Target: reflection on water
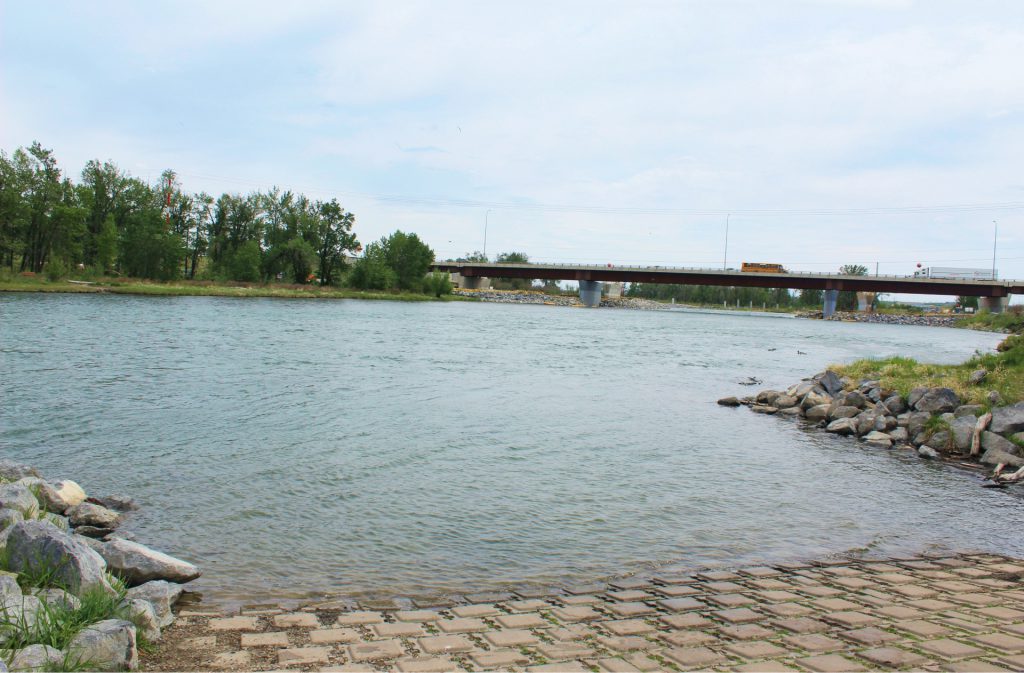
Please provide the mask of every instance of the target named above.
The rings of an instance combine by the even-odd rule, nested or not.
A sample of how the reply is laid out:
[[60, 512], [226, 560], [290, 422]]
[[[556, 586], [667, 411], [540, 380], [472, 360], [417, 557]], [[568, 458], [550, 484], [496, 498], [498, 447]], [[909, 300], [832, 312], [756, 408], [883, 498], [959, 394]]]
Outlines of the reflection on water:
[[680, 312], [642, 312], [480, 304], [26, 295], [0, 296], [0, 367], [5, 383], [0, 435], [3, 454], [39, 465], [51, 477], [70, 476], [96, 491], [132, 494], [144, 505], [128, 527], [142, 540], [204, 565], [203, 590], [220, 598], [341, 594], [420, 594], [605, 576], [672, 562], [695, 566], [805, 558], [860, 548], [882, 553], [975, 548], [1024, 555], [1024, 540], [1003, 531], [1024, 529], [1021, 496], [979, 488], [977, 477], [915, 458], [800, 429], [796, 423], [716, 406], [715, 399], [751, 391], [736, 383], [756, 375], [768, 387], [783, 387], [834, 362], [897, 353], [950, 363], [995, 346], [998, 335], [945, 329], [834, 323]]

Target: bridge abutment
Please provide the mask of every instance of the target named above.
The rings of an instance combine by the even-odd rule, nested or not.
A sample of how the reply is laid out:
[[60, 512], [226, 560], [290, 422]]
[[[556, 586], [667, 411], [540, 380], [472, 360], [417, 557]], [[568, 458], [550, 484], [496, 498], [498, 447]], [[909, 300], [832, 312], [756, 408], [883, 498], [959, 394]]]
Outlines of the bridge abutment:
[[979, 309], [983, 310], [987, 310], [992, 313], [1002, 313], [1009, 304], [1010, 296], [1006, 296], [1004, 297], [979, 297]]
[[602, 283], [598, 281], [588, 280], [579, 280], [579, 292], [580, 298], [583, 304], [588, 307], [597, 307], [600, 305], [602, 290]]
[[824, 300], [823, 307], [823, 318], [829, 318], [835, 315], [839, 291], [837, 290], [825, 290], [823, 293]]

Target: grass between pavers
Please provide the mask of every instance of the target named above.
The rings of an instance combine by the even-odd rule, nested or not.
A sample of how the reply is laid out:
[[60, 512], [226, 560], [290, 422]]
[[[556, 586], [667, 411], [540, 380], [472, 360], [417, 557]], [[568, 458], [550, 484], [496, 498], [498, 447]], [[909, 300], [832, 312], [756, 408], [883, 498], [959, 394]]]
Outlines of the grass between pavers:
[[[989, 407], [988, 394], [992, 391], [998, 392], [1005, 403], [1012, 404], [1024, 399], [1024, 335], [1010, 336], [1000, 346], [1000, 351], [993, 354], [978, 354], [963, 363], [955, 365], [942, 365], [922, 363], [910, 358], [899, 357], [860, 360], [847, 365], [837, 365], [832, 368], [841, 376], [845, 376], [855, 381], [868, 380], [878, 380], [883, 388], [893, 389], [906, 397], [914, 387], [948, 387], [955, 391], [965, 403], [979, 404]], [[980, 368], [989, 371], [984, 381], [979, 385], [973, 385], [968, 381], [971, 374]]]
[[382, 300], [415, 302], [422, 301], [479, 301], [474, 297], [455, 295], [444, 295], [440, 298], [424, 294], [395, 291], [363, 291], [346, 288], [294, 285], [247, 283], [216, 283], [208, 281], [180, 281], [163, 283], [130, 279], [102, 279], [85, 284], [66, 281], [51, 281], [38, 277], [17, 277], [0, 281], [0, 292], [29, 292], [95, 294], [99, 293], [170, 297], [181, 296], [208, 296], [250, 298], [313, 299], [349, 299]]

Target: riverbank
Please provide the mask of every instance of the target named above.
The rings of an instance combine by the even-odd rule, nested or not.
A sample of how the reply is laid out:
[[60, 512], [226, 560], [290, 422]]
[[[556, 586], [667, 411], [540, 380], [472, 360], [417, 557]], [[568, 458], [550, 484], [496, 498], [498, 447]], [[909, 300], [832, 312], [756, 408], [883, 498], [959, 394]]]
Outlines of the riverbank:
[[205, 296], [251, 298], [314, 299], [355, 299], [417, 302], [422, 301], [473, 301], [471, 297], [452, 295], [443, 295], [439, 298], [432, 295], [394, 291], [363, 291], [345, 288], [298, 285], [227, 283], [216, 283], [208, 281], [179, 281], [164, 283], [136, 280], [107, 279], [98, 281], [76, 281], [72, 280], [50, 281], [40, 278], [19, 278], [0, 281], [0, 292], [24, 292], [134, 295], [163, 297], [184, 296]]
[[365, 603], [344, 600], [299, 607], [262, 604], [231, 611], [211, 606], [183, 610], [158, 649], [142, 656], [143, 669], [158, 671], [231, 670], [448, 671], [490, 670], [643, 672], [701, 670], [732, 671], [801, 670], [814, 672], [884, 670], [1003, 671], [1024, 668], [1024, 561], [996, 555], [979, 554], [875, 560], [835, 558], [815, 563], [692, 572], [670, 567], [655, 575], [532, 591], [473, 594], [439, 604]]

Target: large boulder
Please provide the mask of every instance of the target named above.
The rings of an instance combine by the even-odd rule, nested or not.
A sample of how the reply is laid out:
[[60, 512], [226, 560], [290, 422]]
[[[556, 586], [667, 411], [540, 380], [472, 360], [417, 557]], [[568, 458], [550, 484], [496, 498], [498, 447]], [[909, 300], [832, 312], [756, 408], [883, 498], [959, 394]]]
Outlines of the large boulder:
[[881, 448], [890, 448], [893, 442], [888, 434], [876, 431], [872, 431], [863, 437], [864, 441], [870, 445]]
[[82, 487], [72, 480], [61, 480], [52, 484], [60, 496], [67, 504], [68, 508], [73, 507], [80, 504], [86, 500], [86, 494]]
[[141, 599], [127, 599], [127, 607], [130, 619], [148, 642], [158, 642], [161, 638], [161, 632], [160, 619], [157, 614], [154, 605], [148, 601]]
[[740, 403], [739, 399], [733, 396], [733, 397], [720, 398], [717, 402], [718, 405], [730, 407], [739, 407], [741, 403]]
[[67, 513], [72, 526], [91, 526], [96, 528], [113, 529], [117, 527], [120, 522], [120, 516], [117, 512], [95, 504], [84, 502], [69, 509]]
[[58, 514], [62, 514], [68, 506], [61, 497], [58, 491], [49, 483], [44, 480], [37, 477], [26, 477], [17, 481], [16, 483], [25, 485], [36, 495], [40, 505], [48, 512]]
[[907, 405], [901, 395], [894, 394], [884, 400], [884, 404], [892, 416], [897, 416], [907, 411]]
[[828, 406], [833, 402], [832, 398], [823, 394], [812, 390], [805, 395], [802, 400], [800, 405], [802, 409], [807, 410], [813, 407], [823, 405]]
[[993, 432], [985, 431], [981, 437], [981, 444], [984, 452], [979, 461], [985, 464], [996, 465], [1003, 463], [1015, 467], [1024, 467], [1024, 460], [1022, 448]]
[[773, 390], [765, 390], [759, 392], [756, 396], [756, 403], [767, 406], [775, 406], [774, 401], [783, 394], [782, 392]]
[[910, 409], [915, 409], [918, 401], [927, 393], [929, 389], [925, 387], [916, 387], [909, 392], [907, 399], [907, 404]]
[[909, 440], [909, 436], [906, 428], [898, 427], [887, 433], [895, 444], [906, 444]]
[[17, 483], [0, 484], [0, 507], [18, 511], [26, 518], [35, 518], [39, 512], [39, 501], [31, 489], [24, 484]]
[[840, 406], [851, 406], [861, 409], [865, 407], [868, 401], [864, 395], [857, 391], [850, 391], [836, 398]]
[[837, 373], [831, 370], [828, 370], [817, 379], [817, 382], [827, 394], [833, 397], [843, 390], [843, 382]]
[[202, 571], [195, 565], [131, 541], [120, 538], [114, 538], [106, 542], [92, 544], [105, 560], [110, 571], [118, 575], [132, 587], [154, 580], [166, 580], [178, 583], [186, 583], [199, 577]]
[[826, 426], [826, 431], [832, 433], [843, 435], [852, 435], [856, 433], [856, 422], [855, 418], [845, 417], [833, 421]]
[[965, 451], [970, 449], [974, 430], [977, 424], [977, 418], [973, 415], [965, 415], [954, 418], [950, 426], [950, 431], [952, 435], [954, 446], [961, 451]]
[[890, 415], [883, 415], [880, 413], [875, 416], [875, 423], [874, 430], [881, 432], [889, 432], [897, 427], [897, 422], [895, 417]]
[[780, 409], [785, 409], [793, 407], [799, 404], [800, 400], [796, 397], [784, 394], [779, 396], [775, 399], [774, 406]]
[[984, 382], [988, 375], [988, 371], [984, 369], [979, 369], [971, 373], [968, 379], [969, 384], [974, 385], [979, 385]]
[[853, 406], [845, 406], [841, 405], [839, 406], [834, 406], [830, 407], [829, 418], [833, 420], [848, 418], [852, 418], [860, 414], [860, 409]]
[[962, 405], [954, 411], [954, 417], [956, 418], [964, 416], [971, 416], [980, 417], [984, 412], [984, 407], [981, 405], [976, 405], [971, 404], [967, 405]]
[[8, 567], [15, 572], [33, 572], [52, 571], [54, 580], [73, 594], [80, 595], [86, 590], [99, 589], [109, 593], [114, 593], [105, 576], [106, 565], [102, 557], [75, 537], [41, 521], [25, 521], [13, 527], [7, 543]]
[[1012, 406], [997, 408], [992, 411], [992, 421], [990, 426], [990, 430], [995, 433], [1005, 435], [1024, 431], [1024, 401]]
[[13, 671], [40, 671], [63, 670], [61, 667], [65, 659], [64, 654], [61, 650], [41, 644], [34, 644], [15, 652], [11, 658], [9, 667]]
[[940, 457], [939, 452], [935, 449], [927, 445], [919, 446], [918, 455], [923, 458], [930, 459], [936, 459]]
[[958, 395], [950, 388], [931, 388], [915, 403], [914, 408], [919, 411], [935, 414], [939, 414], [947, 412], [952, 412], [961, 405], [961, 401]]
[[42, 601], [45, 605], [71, 610], [77, 610], [81, 605], [81, 601], [73, 595], [59, 588], [50, 588], [46, 589], [37, 590], [34, 595]]
[[856, 431], [858, 436], [865, 435], [875, 429], [876, 417], [875, 413], [872, 411], [865, 411], [855, 417], [856, 425]]
[[808, 421], [818, 422], [824, 420], [828, 417], [829, 408], [828, 404], [819, 404], [806, 409], [805, 416]]
[[127, 597], [133, 599], [139, 599], [147, 601], [154, 607], [158, 620], [158, 625], [162, 628], [174, 622], [174, 615], [172, 609], [185, 590], [182, 585], [162, 580], [155, 580], [139, 585], [128, 590]]
[[931, 414], [924, 412], [914, 412], [909, 415], [906, 427], [908, 434], [911, 438], [915, 437], [921, 433], [924, 429], [931, 417]]
[[[42, 608], [40, 600], [35, 596], [10, 593], [8, 594], [0, 595], [0, 618], [30, 631], [34, 629], [40, 612]], [[7, 629], [0, 629], [0, 647], [5, 646], [12, 635]]]
[[105, 620], [91, 625], [74, 637], [67, 648], [70, 660], [91, 670], [120, 671], [136, 670], [138, 666], [136, 628], [131, 622], [122, 620]]
[[6, 508], [2, 508], [0, 511], [0, 531], [6, 530], [15, 524], [24, 521], [24, 515], [18, 510]]
[[42, 478], [41, 473], [33, 467], [6, 459], [0, 459], [0, 479], [13, 482], [25, 477], [33, 477]]

